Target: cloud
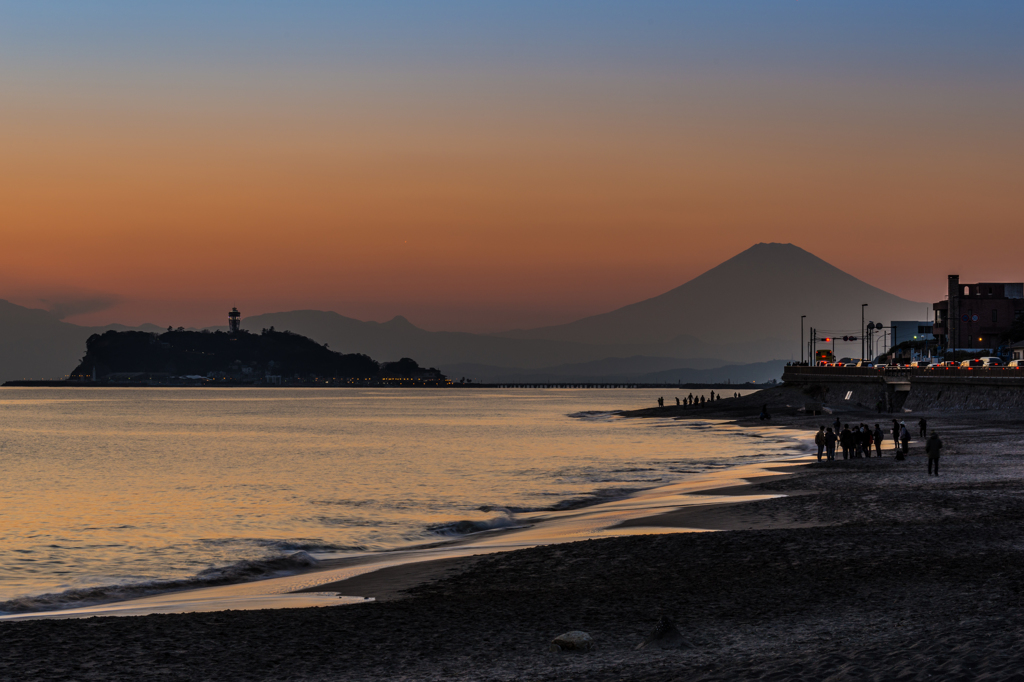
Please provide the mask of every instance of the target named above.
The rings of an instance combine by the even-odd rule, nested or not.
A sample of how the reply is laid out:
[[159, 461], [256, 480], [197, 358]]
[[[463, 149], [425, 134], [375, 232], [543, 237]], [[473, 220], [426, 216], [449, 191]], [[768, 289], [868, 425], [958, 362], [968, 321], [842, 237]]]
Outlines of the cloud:
[[39, 299], [49, 306], [49, 311], [57, 318], [62, 320], [77, 315], [97, 312], [109, 309], [122, 301], [121, 297], [110, 294], [98, 294], [100, 295], [81, 296], [67, 295], [50, 297], [49, 299]]

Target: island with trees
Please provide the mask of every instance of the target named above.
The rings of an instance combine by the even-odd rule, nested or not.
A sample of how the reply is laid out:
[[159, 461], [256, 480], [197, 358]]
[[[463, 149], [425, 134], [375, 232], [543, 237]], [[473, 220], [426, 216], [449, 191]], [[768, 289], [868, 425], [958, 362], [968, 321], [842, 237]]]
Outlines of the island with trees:
[[69, 377], [68, 384], [215, 386], [243, 385], [250, 386], [450, 386], [446, 377], [435, 368], [424, 368], [410, 358], [388, 363], [379, 363], [365, 354], [337, 352], [307, 337], [287, 331], [264, 329], [258, 334], [241, 330], [229, 332], [204, 330], [169, 329], [161, 334], [138, 331], [109, 331], [91, 336], [87, 341], [85, 355]]

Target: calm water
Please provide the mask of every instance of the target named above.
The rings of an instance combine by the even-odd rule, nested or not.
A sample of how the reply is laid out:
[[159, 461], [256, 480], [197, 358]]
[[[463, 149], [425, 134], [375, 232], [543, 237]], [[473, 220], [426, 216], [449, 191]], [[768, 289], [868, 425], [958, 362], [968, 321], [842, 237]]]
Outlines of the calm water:
[[63, 593], [65, 602], [86, 601], [97, 594], [69, 590], [160, 581], [253, 577], [288, 568], [287, 554], [305, 551], [382, 550], [431, 542], [471, 531], [514, 523], [516, 513], [621, 496], [630, 490], [653, 487], [717, 467], [784, 455], [793, 444], [787, 438], [765, 439], [744, 430], [715, 428], [703, 423], [620, 419], [604, 412], [653, 405], [659, 394], [671, 401], [672, 391], [639, 390], [163, 389], [14, 389], [0, 389], [0, 602], [27, 595]]

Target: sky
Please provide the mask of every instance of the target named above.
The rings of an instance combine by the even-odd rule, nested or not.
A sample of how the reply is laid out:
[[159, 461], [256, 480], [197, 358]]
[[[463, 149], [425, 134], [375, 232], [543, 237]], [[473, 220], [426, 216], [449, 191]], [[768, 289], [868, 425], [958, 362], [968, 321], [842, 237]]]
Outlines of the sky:
[[1024, 206], [1024, 2], [745, 2], [332, 2], [69, 0], [0, 2], [0, 298], [51, 310], [69, 322], [202, 326], [223, 324], [232, 305], [245, 315], [299, 309], [331, 310], [358, 319], [383, 321], [400, 314], [424, 329], [488, 332], [566, 322], [664, 293], [758, 242], [792, 242], [869, 283], [915, 301], [941, 300], [947, 273], [969, 281], [1024, 281], [1020, 244]]

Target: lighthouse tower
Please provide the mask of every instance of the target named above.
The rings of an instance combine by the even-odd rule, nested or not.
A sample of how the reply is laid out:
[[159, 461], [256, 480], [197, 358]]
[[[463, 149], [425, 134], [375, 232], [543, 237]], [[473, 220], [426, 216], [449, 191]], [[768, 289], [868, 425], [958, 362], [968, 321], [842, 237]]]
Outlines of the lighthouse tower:
[[240, 313], [236, 307], [233, 307], [228, 316], [229, 320], [229, 333], [236, 334], [240, 329]]

